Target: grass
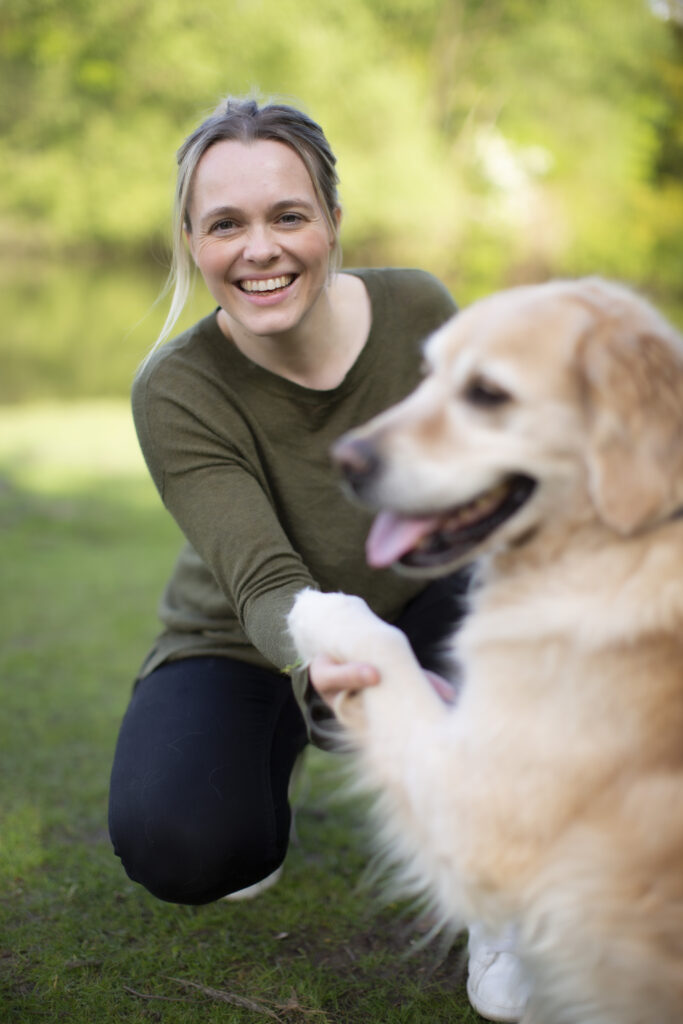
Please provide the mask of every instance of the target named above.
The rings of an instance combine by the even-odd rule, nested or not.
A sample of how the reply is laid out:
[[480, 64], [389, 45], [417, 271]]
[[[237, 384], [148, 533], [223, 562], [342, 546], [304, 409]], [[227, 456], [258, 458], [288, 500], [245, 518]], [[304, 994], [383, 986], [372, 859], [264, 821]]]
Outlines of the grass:
[[133, 675], [157, 627], [154, 609], [180, 540], [147, 480], [123, 403], [0, 409], [1, 674], [4, 712], [0, 724], [0, 1018], [6, 1024], [36, 1021], [234, 1024], [275, 1021], [285, 1024], [454, 1024], [479, 1020], [465, 998], [461, 950], [416, 949], [420, 934], [405, 907], [381, 904], [376, 893], [359, 886], [368, 854], [362, 804], [337, 800], [335, 773], [340, 758], [313, 751], [308, 764], [306, 793], [298, 817], [298, 842], [292, 846], [281, 883], [253, 903], [182, 907], [163, 904], [129, 881], [112, 852], [106, 832], [108, 774], [118, 726], [128, 698]]

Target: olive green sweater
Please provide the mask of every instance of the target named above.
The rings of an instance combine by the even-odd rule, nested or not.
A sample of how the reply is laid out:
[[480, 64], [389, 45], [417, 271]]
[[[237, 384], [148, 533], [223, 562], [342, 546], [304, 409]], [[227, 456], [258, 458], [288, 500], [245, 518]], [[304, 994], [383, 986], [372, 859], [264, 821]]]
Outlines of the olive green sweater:
[[[308, 389], [253, 364], [218, 329], [215, 312], [155, 352], [139, 372], [133, 385], [133, 412], [141, 448], [159, 493], [187, 539], [158, 609], [164, 628], [140, 671], [143, 676], [168, 659], [207, 654], [228, 656], [269, 667], [286, 668], [296, 659], [284, 625], [296, 593], [305, 586], [360, 594], [380, 616], [391, 621], [425, 584], [366, 566], [363, 547], [372, 516], [345, 500], [329, 459], [329, 447], [340, 435], [405, 396], [419, 380], [422, 341], [456, 311], [449, 293], [434, 277], [418, 270], [353, 270], [364, 282], [371, 300], [372, 326], [365, 346], [339, 387], [324, 391]], [[304, 673], [292, 673], [298, 699], [303, 701]]]

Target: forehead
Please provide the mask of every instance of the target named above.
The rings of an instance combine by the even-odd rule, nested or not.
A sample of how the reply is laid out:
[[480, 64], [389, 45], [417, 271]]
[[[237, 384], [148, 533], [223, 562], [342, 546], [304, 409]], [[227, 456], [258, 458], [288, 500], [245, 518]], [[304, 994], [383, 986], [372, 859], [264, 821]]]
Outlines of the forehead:
[[299, 155], [287, 144], [272, 140], [257, 140], [250, 142], [223, 140], [213, 144], [202, 156], [193, 175], [191, 205], [195, 212], [221, 204], [239, 207], [251, 205], [259, 201], [265, 203], [276, 202], [284, 196], [304, 198], [317, 204], [315, 191], [307, 169]]
[[532, 287], [503, 292], [475, 303], [456, 316], [429, 341], [426, 352], [428, 359], [437, 367], [446, 367], [458, 377], [478, 371], [497, 371], [510, 375], [522, 371], [526, 373], [542, 373], [551, 367], [564, 366], [593, 319], [589, 310], [562, 292]]

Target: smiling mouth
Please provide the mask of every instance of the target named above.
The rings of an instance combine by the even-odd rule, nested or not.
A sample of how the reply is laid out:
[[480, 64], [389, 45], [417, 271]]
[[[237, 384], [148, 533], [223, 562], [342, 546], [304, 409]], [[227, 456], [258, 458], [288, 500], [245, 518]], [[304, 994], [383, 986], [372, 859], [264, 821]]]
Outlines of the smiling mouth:
[[292, 284], [298, 275], [294, 274], [289, 274], [265, 279], [244, 279], [237, 282], [237, 286], [240, 290], [249, 294], [272, 294], [284, 290]]
[[418, 517], [404, 517], [389, 511], [381, 511], [373, 523], [366, 544], [367, 561], [373, 568], [384, 568], [396, 563], [407, 568], [427, 570], [451, 564], [462, 559], [522, 507], [531, 496], [537, 485], [532, 478], [520, 474], [512, 476], [468, 502], [437, 514]]

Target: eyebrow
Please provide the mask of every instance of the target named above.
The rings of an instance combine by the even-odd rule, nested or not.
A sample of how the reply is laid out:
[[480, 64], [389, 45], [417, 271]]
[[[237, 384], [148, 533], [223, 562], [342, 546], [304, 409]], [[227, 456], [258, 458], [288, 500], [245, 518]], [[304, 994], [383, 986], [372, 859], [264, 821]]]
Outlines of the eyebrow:
[[[271, 214], [275, 214], [285, 209], [299, 208], [303, 208], [309, 211], [314, 211], [314, 206], [309, 200], [299, 197], [293, 197], [279, 200], [270, 207], [268, 211]], [[212, 209], [202, 216], [200, 222], [203, 225], [218, 218], [226, 218], [238, 217], [242, 215], [243, 211], [238, 207], [226, 205], [222, 205]]]

